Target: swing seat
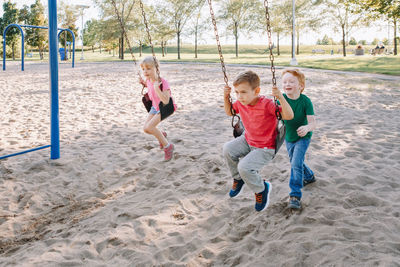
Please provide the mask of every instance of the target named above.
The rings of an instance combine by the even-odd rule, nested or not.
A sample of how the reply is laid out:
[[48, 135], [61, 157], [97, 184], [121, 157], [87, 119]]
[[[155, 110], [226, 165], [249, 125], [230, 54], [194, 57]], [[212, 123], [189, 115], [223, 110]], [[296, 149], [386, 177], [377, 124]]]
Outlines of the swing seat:
[[149, 112], [150, 112], [152, 106], [152, 102], [150, 98], [149, 97], [148, 93], [147, 93], [143, 95], [142, 100], [143, 103], [148, 113]]
[[163, 102], [160, 102], [159, 104], [159, 108], [161, 116], [161, 121], [165, 119], [174, 113], [175, 108], [173, 102], [172, 97], [170, 97], [168, 104], [164, 105]]
[[276, 142], [276, 144], [274, 156], [275, 157], [283, 143], [285, 139], [286, 129], [285, 125], [282, 120], [278, 120], [277, 127], [276, 126], [277, 135], [275, 140]]
[[240, 119], [234, 126], [233, 132], [233, 136], [236, 138], [242, 135], [245, 129]]

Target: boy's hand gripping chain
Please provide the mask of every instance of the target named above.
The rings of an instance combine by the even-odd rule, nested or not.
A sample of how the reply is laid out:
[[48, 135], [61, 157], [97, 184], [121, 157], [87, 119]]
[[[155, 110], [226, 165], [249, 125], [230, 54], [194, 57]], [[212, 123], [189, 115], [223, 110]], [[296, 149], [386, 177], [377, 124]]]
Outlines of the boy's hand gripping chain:
[[[265, 13], [267, 28], [268, 42], [270, 54], [269, 56], [271, 64], [272, 82], [272, 86], [276, 86], [275, 68], [274, 63], [274, 56], [272, 50], [273, 49], [272, 44], [272, 38], [270, 20], [269, 7], [268, 0], [264, 0]], [[277, 99], [278, 98], [274, 97], [275, 109], [275, 114], [278, 120], [277, 127], [276, 129], [277, 133], [275, 145], [275, 149], [274, 158], [283, 143], [285, 138], [286, 129], [285, 126], [282, 121], [282, 116], [279, 110], [279, 107], [277, 103]]]
[[[219, 54], [222, 70], [224, 77], [225, 84], [228, 86], [228, 80], [226, 72], [226, 68], [224, 62], [224, 60], [220, 43], [219, 36], [217, 28], [216, 21], [214, 13], [212, 6], [212, 0], [207, 0], [209, 5], [210, 13], [211, 17], [217, 44]], [[244, 128], [239, 116], [236, 113], [232, 106], [232, 99], [230, 95], [229, 96], [230, 108], [232, 116], [232, 119], [231, 124], [234, 129], [233, 134], [235, 138], [243, 134]], [[235, 117], [238, 118], [238, 122], [236, 124], [234, 123]]]

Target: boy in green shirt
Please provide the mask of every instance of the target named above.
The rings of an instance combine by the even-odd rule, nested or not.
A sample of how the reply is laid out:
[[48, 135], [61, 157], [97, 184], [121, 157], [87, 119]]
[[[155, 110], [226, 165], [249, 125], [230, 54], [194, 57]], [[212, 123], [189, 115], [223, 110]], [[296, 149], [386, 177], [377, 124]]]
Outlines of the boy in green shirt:
[[312, 102], [306, 95], [302, 94], [305, 87], [305, 76], [299, 69], [287, 69], [283, 71], [282, 81], [283, 89], [285, 92], [284, 97], [292, 108], [295, 117], [291, 120], [284, 120], [286, 128], [286, 134], [285, 141], [291, 165], [291, 173], [289, 185], [290, 189], [291, 189], [289, 203], [289, 208], [294, 209], [300, 209], [302, 193], [301, 191], [302, 187], [314, 182], [315, 182], [314, 172], [304, 163], [305, 154], [310, 143], [312, 132], [316, 127], [316, 123], [314, 113]]

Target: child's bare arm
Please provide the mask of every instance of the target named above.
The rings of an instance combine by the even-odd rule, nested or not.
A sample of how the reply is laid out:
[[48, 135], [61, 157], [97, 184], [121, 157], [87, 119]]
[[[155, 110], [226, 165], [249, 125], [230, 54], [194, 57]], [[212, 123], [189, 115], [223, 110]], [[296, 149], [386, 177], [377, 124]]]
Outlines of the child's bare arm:
[[146, 81], [142, 79], [144, 78], [140, 77], [139, 78], [139, 82], [143, 87], [147, 87]]
[[170, 96], [170, 90], [167, 90], [161, 91], [160, 86], [161, 83], [157, 82], [154, 82], [154, 88], [156, 93], [160, 99], [163, 104], [166, 105], [168, 104]]
[[225, 111], [228, 116], [233, 116], [232, 112], [231, 111], [232, 107], [231, 107], [232, 105], [229, 98], [230, 96], [231, 88], [229, 86], [225, 85], [224, 90], [224, 109]]
[[316, 126], [316, 120], [314, 115], [307, 115], [307, 118], [308, 124], [302, 126], [297, 129], [297, 133], [300, 137], [304, 137], [308, 132], [315, 130]]
[[279, 101], [282, 108], [281, 114], [283, 120], [292, 120], [294, 116], [293, 110], [292, 109], [286, 100], [281, 92], [277, 87], [273, 87], [272, 90], [272, 95], [276, 97]]

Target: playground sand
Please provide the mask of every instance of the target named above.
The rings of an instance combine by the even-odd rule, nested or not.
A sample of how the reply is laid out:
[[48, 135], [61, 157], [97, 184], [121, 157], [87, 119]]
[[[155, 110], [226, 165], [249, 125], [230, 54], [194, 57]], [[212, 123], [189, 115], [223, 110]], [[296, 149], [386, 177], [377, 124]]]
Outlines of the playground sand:
[[[0, 266], [272, 266], [398, 266], [400, 255], [400, 150], [400, 99], [399, 78], [392, 77], [305, 70], [307, 84], [305, 92], [313, 101], [318, 124], [305, 160], [316, 173], [317, 182], [303, 189], [303, 211], [293, 212], [287, 209], [290, 169], [285, 147], [280, 150], [276, 158], [261, 173], [273, 186], [269, 208], [260, 213], [254, 212], [254, 194], [245, 186], [242, 193], [232, 200], [228, 197], [231, 181], [221, 155], [222, 145], [233, 138], [229, 119], [223, 112], [223, 80], [219, 65], [179, 64], [161, 64], [161, 73], [170, 83], [178, 108], [174, 115], [161, 124], [176, 148], [172, 162], [163, 163], [163, 154], [154, 138], [143, 133], [142, 126], [146, 116], [132, 63], [77, 63], [75, 70], [66, 64], [60, 65], [60, 117], [61, 159], [49, 160], [49, 149], [34, 152], [0, 161]], [[20, 72], [18, 64], [9, 63], [7, 72], [0, 72], [0, 154], [4, 155], [37, 146], [49, 144], [49, 77], [47, 64], [27, 63], [24, 72]], [[262, 76], [262, 94], [268, 94], [271, 86], [268, 68], [251, 68]], [[240, 72], [250, 68], [241, 66], [227, 66], [230, 81]]]

